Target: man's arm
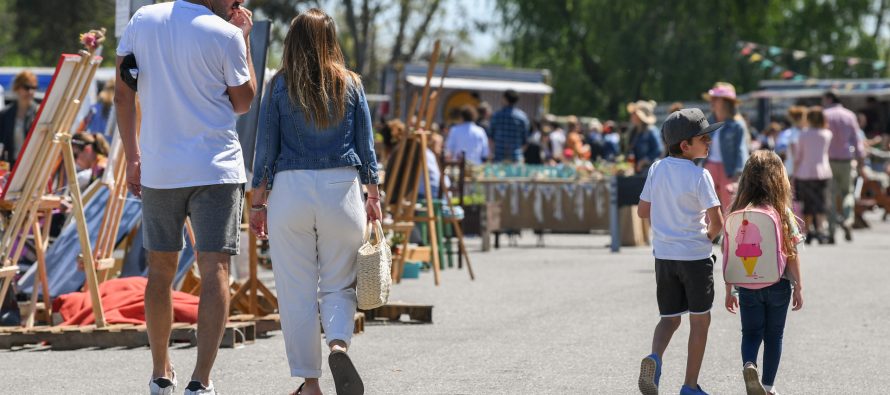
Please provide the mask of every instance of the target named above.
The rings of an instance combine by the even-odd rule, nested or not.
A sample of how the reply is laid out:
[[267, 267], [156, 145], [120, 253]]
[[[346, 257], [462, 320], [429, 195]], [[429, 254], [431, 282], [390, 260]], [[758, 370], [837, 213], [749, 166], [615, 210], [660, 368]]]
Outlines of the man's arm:
[[250, 41], [250, 34], [253, 24], [251, 17], [252, 12], [244, 8], [239, 8], [235, 13], [231, 21], [232, 24], [238, 27], [242, 30], [244, 40], [246, 48], [246, 57], [250, 78], [248, 81], [239, 86], [227, 88], [227, 92], [235, 113], [240, 115], [248, 112], [252, 102], [256, 94], [256, 78], [251, 54]]
[[125, 153], [127, 166], [127, 179], [128, 187], [133, 194], [137, 196], [141, 196], [141, 155], [136, 134], [136, 92], [129, 88], [121, 79], [119, 70], [123, 57], [117, 55], [116, 62], [116, 79], [114, 101], [119, 132]]

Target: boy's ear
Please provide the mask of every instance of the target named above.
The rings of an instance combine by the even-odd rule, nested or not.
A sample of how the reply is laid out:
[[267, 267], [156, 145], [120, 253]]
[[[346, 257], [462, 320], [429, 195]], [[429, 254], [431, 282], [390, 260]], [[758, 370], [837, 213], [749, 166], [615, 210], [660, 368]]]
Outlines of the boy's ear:
[[690, 149], [690, 146], [687, 140], [682, 140], [680, 144], [681, 151], [684, 152], [685, 152]]

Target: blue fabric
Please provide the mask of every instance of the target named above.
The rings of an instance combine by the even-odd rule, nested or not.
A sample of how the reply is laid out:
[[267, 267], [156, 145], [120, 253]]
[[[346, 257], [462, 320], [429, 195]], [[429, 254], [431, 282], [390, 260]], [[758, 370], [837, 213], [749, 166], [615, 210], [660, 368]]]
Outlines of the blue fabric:
[[[77, 269], [77, 258], [81, 250], [76, 220], [72, 220], [68, 222], [54, 242], [48, 248], [46, 254], [47, 276], [49, 283], [50, 293], [52, 297], [80, 290], [85, 280], [85, 275], [83, 271]], [[84, 211], [87, 223], [91, 246], [95, 246], [109, 193], [107, 188], [103, 187], [90, 201], [85, 204]], [[116, 244], [126, 237], [141, 219], [141, 201], [134, 199], [127, 199], [124, 208], [118, 232], [118, 238]], [[33, 264], [17, 283], [23, 292], [30, 292], [37, 269], [38, 264]]]
[[90, 116], [88, 125], [86, 127], [86, 131], [96, 134], [102, 134], [109, 143], [111, 140], [111, 136], [105, 134], [107, 129], [108, 116], [103, 114], [103, 107], [102, 103], [95, 103], [90, 110]]
[[530, 130], [530, 123], [525, 113], [521, 110], [512, 106], [507, 106], [495, 113], [491, 119], [491, 131], [494, 143], [494, 161], [520, 161], [522, 158], [522, 148], [529, 136]]
[[616, 133], [610, 133], [603, 136], [603, 158], [607, 161], [613, 162], [616, 156], [620, 153], [620, 136]]
[[642, 131], [635, 139], [631, 148], [631, 151], [637, 161], [648, 160], [651, 164], [661, 157], [664, 149], [658, 137], [660, 134], [654, 126], [649, 126], [646, 130]]
[[707, 395], [707, 393], [702, 389], [700, 385], [698, 387], [694, 389], [686, 385], [682, 385], [680, 392], [680, 395]]
[[739, 288], [739, 302], [742, 327], [742, 339], [741, 350], [743, 363], [752, 362], [756, 364], [759, 349], [762, 343], [764, 347], [762, 381], [764, 385], [773, 385], [774, 383], [781, 357], [784, 328], [792, 293], [790, 283], [787, 279], [783, 279], [777, 283], [768, 287], [757, 290]]
[[719, 141], [722, 160], [727, 177], [733, 178], [741, 174], [748, 157], [749, 153], [745, 138], [747, 131], [745, 125], [734, 119], [725, 122], [724, 126], [720, 128], [719, 137]]
[[252, 184], [256, 188], [265, 178], [268, 189], [272, 189], [274, 174], [280, 171], [291, 170], [314, 170], [353, 166], [359, 169], [362, 184], [379, 184], [378, 171], [370, 113], [364, 91], [361, 86], [350, 86], [344, 117], [338, 124], [320, 131], [303, 111], [299, 103], [292, 103], [283, 77], [276, 76], [270, 86], [270, 92], [264, 96], [261, 109]]

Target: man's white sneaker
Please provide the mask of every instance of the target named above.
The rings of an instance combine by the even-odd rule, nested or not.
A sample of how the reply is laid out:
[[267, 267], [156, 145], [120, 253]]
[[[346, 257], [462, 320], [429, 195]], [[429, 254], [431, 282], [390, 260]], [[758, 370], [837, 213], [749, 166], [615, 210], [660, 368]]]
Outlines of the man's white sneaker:
[[189, 383], [184, 392], [184, 395], [218, 395], [213, 385], [213, 381], [209, 381], [207, 386], [205, 386], [199, 381], [193, 380], [189, 382]]
[[175, 391], [177, 386], [176, 377], [175, 371], [172, 371], [171, 378], [162, 377], [150, 379], [149, 385], [150, 389], [150, 395], [173, 395]]

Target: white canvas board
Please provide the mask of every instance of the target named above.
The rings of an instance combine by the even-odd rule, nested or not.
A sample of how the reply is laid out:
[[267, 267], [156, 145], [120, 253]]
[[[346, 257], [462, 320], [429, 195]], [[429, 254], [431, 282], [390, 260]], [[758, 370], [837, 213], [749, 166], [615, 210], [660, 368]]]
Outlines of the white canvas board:
[[[85, 78], [81, 79], [78, 89], [65, 89], [72, 81], [77, 64], [81, 61], [81, 56], [67, 54], [61, 56], [52, 81], [39, 108], [36, 118], [30, 129], [15, 165], [4, 189], [2, 199], [13, 200], [18, 198], [24, 188], [30, 170], [34, 165], [42, 143], [49, 133], [54, 133], [50, 129], [56, 119], [62, 117], [61, 109], [64, 103], [76, 99], [84, 84], [92, 84]], [[90, 62], [95, 65], [101, 62], [101, 58], [97, 57]], [[68, 97], [63, 97], [68, 90]]]

